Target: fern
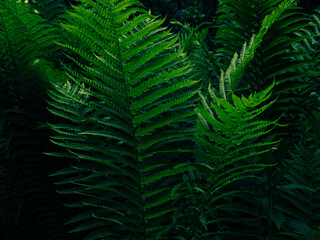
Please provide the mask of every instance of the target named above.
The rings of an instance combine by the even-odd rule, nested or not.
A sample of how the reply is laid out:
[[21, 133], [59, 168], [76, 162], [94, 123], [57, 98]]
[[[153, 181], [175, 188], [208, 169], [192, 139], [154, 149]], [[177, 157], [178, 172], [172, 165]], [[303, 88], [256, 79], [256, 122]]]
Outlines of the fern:
[[[203, 160], [195, 165], [204, 175], [207, 180], [204, 184], [200, 184], [197, 188], [199, 192], [200, 205], [195, 209], [198, 213], [198, 217], [206, 219], [206, 228], [214, 229], [214, 225], [225, 220], [216, 217], [221, 214], [221, 210], [231, 208], [227, 202], [221, 202], [221, 199], [228, 199], [239, 191], [231, 187], [233, 183], [248, 178], [256, 177], [252, 172], [261, 170], [269, 165], [259, 163], [258, 156], [270, 150], [270, 146], [277, 142], [267, 141], [255, 141], [260, 137], [269, 132], [268, 128], [278, 123], [258, 119], [258, 116], [274, 102], [273, 101], [265, 105], [260, 105], [269, 98], [273, 85], [264, 91], [250, 95], [249, 98], [243, 96], [240, 98], [232, 93], [233, 104], [222, 98], [218, 98], [213, 93], [213, 100], [209, 104], [205, 102], [200, 108], [198, 124], [198, 132], [195, 136], [203, 147], [204, 151], [198, 152], [199, 156]], [[191, 235], [197, 239], [202, 239], [200, 232], [195, 233], [202, 228], [197, 227], [197, 221], [193, 220], [195, 224], [193, 226]], [[215, 213], [218, 210], [219, 214]]]
[[[258, 1], [254, 0], [248, 1], [221, 1], [218, 11], [221, 14], [218, 19], [220, 25], [215, 42], [223, 45], [218, 54], [221, 67], [225, 68], [227, 63], [231, 59], [234, 52], [239, 52], [241, 47], [241, 43], [250, 39], [251, 35], [258, 33], [261, 19], [268, 15], [274, 9], [278, 6], [284, 10], [275, 15], [274, 22], [272, 26], [266, 28], [267, 31], [261, 43], [257, 49], [255, 55], [246, 72], [246, 82], [240, 82], [240, 88], [247, 88], [248, 83], [252, 89], [259, 90], [264, 86], [270, 84], [276, 78], [276, 83], [274, 95], [279, 97], [278, 101], [270, 110], [274, 114], [278, 115], [281, 110], [291, 111], [292, 107], [286, 107], [294, 100], [298, 101], [300, 98], [293, 90], [298, 89], [302, 89], [310, 86], [304, 77], [318, 73], [316, 71], [308, 70], [308, 64], [313, 64], [319, 61], [316, 59], [307, 59], [301, 60], [297, 58], [306, 56], [311, 53], [302, 49], [295, 51], [290, 50], [292, 45], [305, 39], [312, 37], [312, 35], [306, 35], [298, 37], [292, 37], [293, 33], [300, 28], [311, 26], [307, 17], [300, 13], [299, 9], [295, 1], [284, 1], [280, 0], [276, 1], [271, 0], [265, 1]], [[303, 72], [297, 70], [304, 69]], [[303, 77], [303, 81], [298, 80]]]
[[314, 228], [318, 226], [320, 221], [319, 202], [319, 182], [318, 178], [320, 166], [319, 165], [319, 132], [319, 110], [314, 110], [314, 114], [310, 115], [306, 113], [302, 114], [301, 128], [300, 133], [300, 139], [299, 145], [296, 145], [294, 150], [291, 151], [290, 158], [286, 159], [286, 165], [293, 165], [292, 169], [286, 176], [286, 180], [292, 184], [305, 186], [307, 188], [293, 189], [282, 196], [288, 204], [281, 206], [284, 212], [289, 215], [291, 220], [288, 224], [296, 229], [292, 223], [299, 221], [301, 225], [304, 225], [308, 227]]
[[67, 179], [60, 184], [72, 183], [75, 188], [62, 190], [62, 193], [75, 193], [79, 195], [79, 202], [70, 204], [71, 207], [81, 207], [87, 209], [69, 222], [79, 224], [72, 232], [89, 231], [85, 239], [95, 239], [102, 237], [113, 239], [166, 239], [163, 234], [170, 229], [172, 212], [179, 207], [179, 199], [183, 194], [183, 190], [171, 195], [171, 188], [180, 182], [180, 174], [194, 169], [188, 162], [176, 158], [174, 154], [164, 154], [160, 151], [179, 151], [172, 144], [178, 146], [188, 142], [195, 131], [193, 127], [185, 128], [172, 128], [171, 124], [183, 118], [191, 117], [196, 114], [190, 106], [192, 97], [197, 94], [196, 81], [183, 76], [189, 71], [189, 65], [183, 53], [174, 51], [178, 37], [160, 26], [163, 22], [146, 12], [137, 1], [100, 1], [83, 0], [70, 14], [77, 25], [63, 24], [64, 29], [74, 36], [78, 37], [83, 44], [82, 50], [69, 44], [58, 43], [62, 46], [77, 54], [78, 58], [68, 57], [79, 67], [77, 69], [66, 66], [70, 80], [62, 85], [53, 83], [55, 91], [50, 91], [51, 101], [50, 112], [64, 119], [64, 124], [50, 124], [51, 128], [58, 134], [52, 138], [53, 142], [69, 150], [65, 157], [77, 159], [72, 168], [61, 171], [53, 175], [66, 175]]
[[[153, 16], [136, 0], [80, 0], [71, 9], [60, 1], [24, 1], [6, 0], [0, 2], [0, 122], [0, 211], [4, 239], [19, 238], [14, 232], [19, 225], [24, 225], [44, 239], [175, 239], [229, 239], [317, 239], [319, 222], [319, 189], [317, 176], [319, 172], [319, 101], [318, 97], [319, 51], [317, 46], [319, 21], [317, 12], [309, 18], [299, 10], [296, 0], [253, 0], [247, 1], [220, 0], [217, 33], [213, 43], [217, 49], [212, 49], [207, 37], [212, 25], [205, 23], [195, 27], [184, 24], [178, 36], [162, 25], [166, 20]], [[48, 176], [49, 168], [53, 175], [61, 198], [74, 213], [67, 222], [71, 235], [66, 235], [60, 220], [65, 214], [60, 214], [59, 198], [52, 190]], [[51, 141], [54, 145], [48, 142], [48, 130], [39, 127], [39, 122], [49, 122], [45, 124], [51, 131]], [[26, 223], [26, 209], [30, 207], [33, 221]], [[52, 113], [48, 118], [46, 108]], [[48, 92], [50, 100], [46, 102]]]
[[206, 87], [211, 79], [215, 77], [217, 70], [217, 66], [214, 60], [213, 53], [209, 49], [207, 43], [209, 39], [207, 39], [208, 33], [211, 26], [203, 28], [204, 24], [196, 27], [192, 27], [188, 24], [182, 24], [179, 22], [172, 22], [181, 27], [180, 34], [179, 42], [180, 42], [178, 50], [183, 50], [187, 55], [189, 59], [191, 64], [194, 65], [194, 73], [197, 78], [200, 79], [203, 84], [201, 91], [207, 91]]
[[[275, 115], [282, 114], [282, 122], [290, 123], [287, 128], [278, 129], [278, 139], [283, 136], [285, 140], [280, 145], [276, 155], [269, 153], [262, 155], [264, 161], [272, 160], [278, 166], [267, 169], [260, 174], [261, 179], [255, 189], [255, 197], [262, 208], [262, 214], [256, 214], [258, 221], [250, 224], [250, 229], [258, 233], [264, 238], [276, 237], [278, 239], [286, 239], [297, 235], [289, 233], [292, 229], [291, 223], [294, 217], [298, 215], [297, 211], [292, 211], [297, 205], [288, 209], [282, 204], [280, 196], [288, 196], [292, 192], [310, 192], [309, 184], [292, 181], [285, 181], [284, 175], [291, 174], [292, 166], [284, 162], [288, 149], [293, 148], [289, 145], [285, 146], [285, 142], [297, 144], [301, 136], [297, 136], [297, 127], [302, 124], [296, 117], [306, 105], [303, 101], [310, 97], [303, 97], [302, 92], [310, 94], [310, 88], [315, 92], [316, 86], [315, 82], [308, 79], [316, 78], [318, 72], [316, 68], [318, 60], [316, 49], [307, 49], [299, 45], [301, 41], [310, 41], [315, 34], [294, 35], [297, 30], [302, 28], [309, 29], [314, 23], [309, 23], [309, 19], [299, 13], [294, 1], [222, 1], [218, 10], [221, 14], [219, 18], [220, 24], [215, 43], [222, 44], [223, 48], [219, 49], [217, 58], [221, 66], [225, 67], [235, 51], [240, 51], [242, 41], [249, 41], [251, 35], [260, 32], [259, 26], [261, 20], [278, 6], [284, 10], [275, 15], [274, 24], [268, 27], [266, 32], [252, 59], [248, 64], [243, 80], [239, 80], [238, 91], [249, 92], [253, 89], [258, 90], [275, 80], [276, 84], [273, 94], [279, 99], [263, 114], [265, 119], [275, 119]], [[230, 82], [226, 81], [225, 88], [229, 89]], [[290, 199], [296, 203], [296, 198], [291, 195]], [[252, 212], [256, 208], [253, 204]], [[247, 209], [251, 204], [246, 204]], [[296, 47], [294, 52], [292, 46]], [[287, 4], [286, 9], [282, 8]], [[224, 79], [228, 79], [223, 75]]]
[[[32, 11], [26, 3], [18, 3], [12, 0], [1, 1], [1, 12], [0, 10], [1, 24], [0, 26], [1, 30], [1, 41], [2, 47], [0, 53], [1, 69], [1, 73], [7, 75], [14, 76], [16, 82], [13, 85], [17, 95], [25, 95], [23, 92], [31, 95], [39, 93], [45, 93], [45, 90], [48, 85], [48, 78], [54, 79], [58, 81], [63, 77], [63, 73], [55, 69], [49, 61], [48, 56], [51, 52], [50, 50], [54, 44], [55, 33], [56, 29], [46, 23], [42, 18]], [[29, 75], [31, 79], [36, 78], [36, 80], [26, 81], [22, 82], [19, 77], [12, 73], [18, 70], [27, 76]], [[7, 82], [3, 85], [6, 86], [10, 85], [13, 83]], [[36, 77], [37, 73], [42, 77]], [[4, 82], [7, 77], [4, 77]], [[36, 88], [34, 84], [38, 85]]]

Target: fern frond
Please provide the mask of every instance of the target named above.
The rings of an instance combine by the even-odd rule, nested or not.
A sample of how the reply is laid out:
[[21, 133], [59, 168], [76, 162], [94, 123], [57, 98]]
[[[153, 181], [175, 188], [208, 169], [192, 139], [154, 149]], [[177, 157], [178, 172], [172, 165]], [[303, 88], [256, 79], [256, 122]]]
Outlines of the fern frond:
[[[183, 173], [196, 169], [186, 161], [175, 158], [178, 148], [172, 148], [172, 143], [176, 144], [191, 143], [195, 129], [190, 126], [185, 128], [172, 126], [183, 119], [192, 118], [196, 115], [192, 105], [199, 88], [198, 81], [190, 78], [191, 67], [182, 51], [175, 52], [178, 37], [161, 26], [164, 20], [159, 20], [143, 9], [138, 1], [128, 1], [82, 0], [80, 5], [70, 12], [71, 21], [65, 22], [62, 26], [72, 37], [82, 42], [82, 46], [65, 43], [57, 43], [66, 49], [66, 54], [75, 66], [65, 66], [70, 80], [63, 84], [53, 84], [55, 90], [50, 92], [51, 99], [50, 112], [62, 118], [65, 123], [57, 124], [48, 124], [58, 135], [51, 137], [54, 143], [66, 149], [79, 162], [74, 165], [78, 169], [83, 169], [80, 174], [70, 168], [56, 174], [66, 177], [60, 185], [74, 185], [61, 192], [68, 194], [78, 194], [82, 201], [68, 206], [85, 208], [79, 216], [69, 222], [79, 224], [73, 231], [89, 231], [88, 239], [107, 236], [111, 239], [154, 239], [166, 234], [170, 229], [172, 216], [186, 196], [186, 191], [180, 190], [172, 195], [170, 187], [179, 184]], [[163, 154], [168, 148], [173, 152]]]
[[305, 188], [294, 189], [285, 193], [282, 197], [289, 203], [285, 206], [281, 206], [284, 212], [288, 214], [292, 218], [298, 221], [304, 222], [309, 227], [314, 228], [318, 226], [320, 221], [319, 202], [319, 178], [318, 180], [320, 165], [320, 155], [319, 148], [320, 144], [319, 139], [319, 119], [315, 119], [311, 116], [308, 116], [306, 113], [302, 115], [304, 120], [301, 124], [301, 129], [299, 132], [300, 139], [300, 144], [295, 146], [295, 150], [291, 151], [290, 156], [285, 162], [285, 165], [294, 164], [293, 169], [285, 177], [287, 181], [293, 184], [304, 186]]
[[293, 37], [295, 32], [302, 28], [307, 28], [311, 26], [307, 17], [298, 9], [296, 1], [272, 1], [274, 0], [262, 1], [251, 0], [249, 1], [238, 1], [237, 3], [230, 1], [221, 1], [218, 12], [222, 13], [219, 18], [220, 26], [216, 38], [216, 43], [222, 45], [220, 57], [220, 68], [225, 69], [232, 58], [233, 52], [240, 52], [243, 42], [248, 41], [253, 34], [257, 35], [259, 46], [253, 47], [255, 54], [250, 60], [245, 75], [246, 82], [237, 81], [240, 88], [246, 88], [247, 82], [254, 90], [259, 90], [265, 86], [270, 84], [275, 78], [276, 84], [273, 95], [279, 96], [278, 102], [268, 111], [282, 111], [286, 106], [294, 101], [300, 101], [299, 96], [295, 93], [296, 89], [302, 90], [312, 86], [304, 79], [308, 76], [313, 76], [319, 73], [308, 68], [308, 65], [314, 65], [318, 62], [317, 58], [308, 58], [311, 52], [302, 48], [292, 51], [292, 46], [301, 41], [306, 41], [316, 36], [313, 34]]
[[[211, 103], [210, 109], [208, 109], [209, 103], [203, 104], [204, 107], [200, 106], [200, 114], [202, 121], [198, 120], [198, 130], [196, 137], [202, 146], [204, 152], [208, 153], [208, 157], [202, 159], [201, 163], [194, 165], [208, 178], [206, 183], [199, 182], [200, 187], [204, 191], [200, 195], [201, 203], [198, 207], [196, 214], [199, 218], [206, 217], [208, 224], [216, 223], [215, 216], [216, 212], [210, 208], [211, 204], [215, 203], [216, 205], [214, 209], [218, 210], [224, 203], [218, 201], [222, 200], [239, 193], [244, 190], [234, 190], [232, 187], [234, 183], [242, 181], [249, 178], [257, 178], [253, 172], [262, 170], [271, 165], [257, 162], [259, 155], [271, 150], [270, 146], [278, 142], [262, 141], [260, 137], [269, 133], [271, 127], [277, 124], [276, 122], [266, 121], [259, 120], [256, 113], [259, 106], [259, 114], [266, 109], [260, 106], [270, 98], [270, 93], [274, 84], [263, 91], [252, 94], [247, 98], [243, 96], [239, 98], [232, 92], [233, 103], [213, 95], [214, 99]], [[196, 232], [199, 231], [197, 223], [193, 223], [190, 232], [190, 237], [195, 236]], [[200, 153], [199, 157], [200, 159], [204, 156]]]

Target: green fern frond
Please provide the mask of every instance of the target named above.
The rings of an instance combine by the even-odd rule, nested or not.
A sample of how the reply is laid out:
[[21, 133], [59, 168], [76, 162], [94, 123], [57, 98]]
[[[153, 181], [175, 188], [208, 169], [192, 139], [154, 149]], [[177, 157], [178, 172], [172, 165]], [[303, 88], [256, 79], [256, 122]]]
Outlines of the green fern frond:
[[218, 32], [216, 36], [216, 43], [224, 45], [218, 53], [219, 56], [220, 68], [225, 69], [232, 58], [234, 52], [240, 52], [242, 45], [239, 43], [248, 42], [252, 35], [257, 35], [257, 40], [258, 46], [253, 47], [255, 55], [250, 58], [245, 75], [246, 82], [237, 81], [235, 86], [239, 86], [242, 90], [248, 83], [252, 89], [259, 90], [264, 86], [271, 84], [275, 78], [276, 84], [273, 95], [279, 96], [278, 102], [268, 111], [282, 111], [292, 100], [297, 101], [300, 99], [294, 90], [299, 89], [304, 89], [311, 86], [305, 79], [299, 80], [308, 76], [317, 74], [317, 71], [309, 70], [307, 66], [317, 64], [318, 58], [308, 59], [307, 56], [312, 52], [301, 48], [296, 51], [292, 51], [291, 46], [301, 41], [314, 37], [314, 35], [307, 35], [299, 37], [291, 37], [297, 30], [311, 26], [307, 17], [298, 9], [296, 1], [272, 1], [274, 0], [262, 1], [251, 0], [249, 1], [221, 1], [218, 12], [222, 15], [218, 18], [220, 24]]
[[183, 52], [175, 52], [178, 37], [161, 27], [163, 20], [159, 20], [143, 9], [138, 1], [98, 1], [84, 0], [70, 14], [72, 21], [63, 23], [63, 27], [73, 38], [77, 37], [82, 43], [80, 48], [68, 43], [58, 43], [67, 50], [67, 55], [75, 66], [65, 66], [70, 80], [63, 84], [53, 84], [55, 90], [49, 92], [53, 101], [49, 103], [51, 112], [62, 118], [65, 123], [57, 124], [47, 124], [57, 133], [51, 140], [56, 144], [68, 150], [77, 160], [74, 164], [77, 169], [82, 169], [81, 174], [71, 168], [57, 173], [67, 178], [58, 185], [74, 185], [61, 191], [66, 194], [78, 194], [81, 202], [68, 206], [81, 207], [86, 210], [70, 222], [79, 224], [73, 231], [89, 231], [88, 239], [107, 236], [111, 239], [164, 239], [171, 226], [172, 216], [187, 194], [180, 190], [173, 195], [169, 187], [179, 184], [183, 173], [196, 169], [186, 161], [176, 159], [174, 153], [162, 154], [169, 149], [178, 153], [178, 148], [172, 148], [172, 143], [177, 144], [190, 143], [195, 130], [191, 125], [187, 128], [173, 127], [173, 124], [187, 118], [192, 118], [197, 114], [192, 107], [193, 102], [192, 98], [198, 93], [198, 81], [191, 79], [188, 74], [192, 69]]
[[[218, 223], [215, 219], [215, 212], [210, 206], [214, 203], [216, 204], [214, 209], [218, 210], [222, 200], [239, 193], [244, 190], [234, 190], [232, 187], [234, 183], [242, 181], [249, 178], [257, 178], [253, 172], [262, 170], [271, 165], [261, 163], [257, 160], [260, 155], [271, 150], [271, 146], [278, 142], [262, 141], [260, 137], [266, 135], [278, 123], [274, 122], [259, 120], [257, 116], [267, 109], [262, 106], [270, 106], [264, 103], [269, 100], [271, 91], [274, 87], [274, 83], [265, 90], [252, 94], [247, 98], [243, 96], [239, 98], [232, 92], [233, 103], [213, 95], [214, 99], [210, 105], [206, 103], [200, 106], [198, 126], [198, 131], [195, 136], [208, 156], [195, 165], [204, 175], [207, 179], [206, 183], [199, 182], [200, 188], [203, 189], [199, 202], [198, 209], [194, 214], [201, 218], [205, 216], [208, 224]], [[196, 232], [200, 230], [195, 218], [190, 231], [190, 239], [196, 235]], [[200, 153], [199, 157], [200, 159], [204, 156]]]

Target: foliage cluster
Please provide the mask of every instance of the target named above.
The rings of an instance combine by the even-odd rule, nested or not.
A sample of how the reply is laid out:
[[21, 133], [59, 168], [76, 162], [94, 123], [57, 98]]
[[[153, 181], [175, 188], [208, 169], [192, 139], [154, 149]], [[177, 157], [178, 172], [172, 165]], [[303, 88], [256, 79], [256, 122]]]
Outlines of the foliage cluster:
[[[294, 239], [320, 239], [320, 124], [319, 67], [320, 11], [316, 10], [310, 15], [303, 13], [296, 0], [220, 0], [215, 13], [215, 22], [204, 28], [200, 15], [197, 27], [177, 22], [181, 29], [178, 35], [163, 25], [166, 20], [152, 14], [139, 0], [81, 0], [70, 8], [63, 1], [43, 0], [25, 2], [13, 0], [0, 1], [0, 238], [5, 240], [20, 239], [85, 239], [149, 240], [154, 239], [206, 240], [259, 239], [281, 240]], [[217, 30], [213, 38], [207, 39], [212, 24]]]

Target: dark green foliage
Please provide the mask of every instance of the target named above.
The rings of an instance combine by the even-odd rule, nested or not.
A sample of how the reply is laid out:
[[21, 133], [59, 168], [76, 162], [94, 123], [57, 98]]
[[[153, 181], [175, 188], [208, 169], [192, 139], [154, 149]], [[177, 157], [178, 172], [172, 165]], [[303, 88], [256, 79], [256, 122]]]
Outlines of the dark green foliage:
[[[64, 239], [65, 232], [62, 220], [59, 215], [59, 201], [52, 188], [52, 180], [48, 177], [50, 164], [43, 152], [48, 146], [48, 132], [38, 129], [38, 122], [46, 122], [45, 113], [45, 107], [46, 91], [49, 84], [48, 78], [58, 81], [64, 74], [57, 71], [49, 61], [47, 56], [51, 53], [50, 49], [53, 44], [53, 29], [49, 28], [39, 16], [31, 10], [27, 4], [14, 1], [0, 1], [0, 37], [1, 41], [0, 58], [0, 80], [1, 88], [0, 117], [1, 121], [0, 126], [1, 171], [2, 201], [3, 212], [0, 217], [5, 224], [0, 237], [4, 239], [12, 239], [20, 237], [16, 232], [19, 228], [18, 223], [24, 222], [27, 230], [23, 234], [28, 236], [28, 231], [37, 231], [39, 236], [44, 239]], [[32, 219], [24, 219], [22, 212], [28, 211], [32, 208], [30, 216]]]
[[34, 9], [36, 13], [41, 15], [44, 19], [49, 20], [49, 23], [55, 22], [58, 20], [58, 16], [64, 14], [68, 7], [64, 0], [32, 0], [28, 2]]
[[166, 15], [169, 21], [176, 20], [183, 23], [187, 22], [193, 24], [191, 25], [196, 25], [205, 22], [212, 21], [212, 17], [211, 14], [215, 12], [218, 4], [218, 0], [205, 0], [201, 1], [187, 0], [177, 0], [173, 1], [167, 0], [142, 0], [141, 3], [143, 3], [146, 8], [151, 10], [154, 15], [161, 15], [165, 16]]
[[[8, 165], [5, 161], [4, 155], [1, 155], [0, 168], [0, 193], [1, 191], [0, 200], [1, 204], [0, 213], [0, 220], [1, 218], [0, 227], [1, 237], [4, 239], [8, 239], [14, 231], [16, 227], [19, 217], [19, 213], [20, 207], [17, 201], [16, 194], [10, 180], [10, 177]], [[2, 150], [3, 153], [3, 149]]]
[[[28, 3], [5, 0], [0, 3], [0, 209], [1, 239], [114, 239], [118, 240], [165, 239], [195, 240], [270, 239], [318, 239], [320, 222], [319, 148], [320, 105], [319, 98], [319, 16], [317, 11], [311, 16], [303, 13], [296, 0], [254, 0], [246, 1], [220, 0], [215, 16], [215, 2], [166, 1], [170, 9], [155, 9], [165, 1], [144, 2], [146, 7], [137, 0], [91, 0], [71, 1], [71, 7], [63, 1], [32, 1]], [[178, 35], [166, 27], [165, 20], [153, 15], [164, 10], [176, 12], [174, 30], [181, 29]], [[72, 212], [70, 218], [60, 203], [61, 198]], [[181, 24], [186, 20], [193, 24]], [[51, 181], [57, 182], [53, 188]]]
[[315, 191], [310, 191], [305, 188], [297, 189], [292, 187], [292, 191], [287, 192], [283, 197], [287, 203], [286, 205], [282, 206], [284, 212], [285, 212], [292, 218], [298, 220], [300, 225], [306, 227], [315, 228], [320, 225], [320, 208], [319, 203], [320, 199], [319, 172], [320, 167], [319, 163], [320, 159], [320, 153], [319, 151], [320, 143], [319, 139], [320, 135], [320, 127], [319, 109], [313, 108], [311, 112], [304, 111], [301, 115], [301, 123], [298, 134], [300, 140], [290, 152], [290, 157], [284, 161], [287, 166], [292, 165], [292, 170], [286, 174], [286, 180], [296, 185], [299, 184], [313, 189]]
[[[245, 81], [240, 83], [240, 88], [245, 88], [249, 87], [258, 90], [269, 84], [275, 79], [276, 83], [274, 94], [279, 97], [277, 102], [270, 111], [273, 111], [275, 115], [284, 110], [287, 112], [293, 111], [292, 102], [298, 103], [303, 97], [296, 94], [295, 89], [303, 89], [310, 86], [310, 82], [307, 81], [306, 77], [318, 73], [308, 66], [317, 63], [318, 59], [314, 58], [310, 59], [301, 57], [309, 55], [314, 52], [304, 49], [292, 50], [291, 45], [311, 37], [308, 35], [298, 37], [294, 35], [294, 32], [299, 29], [310, 26], [308, 18], [300, 12], [295, 1], [288, 9], [279, 16], [274, 24], [268, 28], [266, 34], [258, 48], [252, 61], [247, 69]], [[275, 0], [262, 1], [255, 0], [245, 1], [231, 1], [227, 0], [221, 2], [218, 12], [220, 15], [217, 20], [220, 26], [216, 36], [215, 42], [222, 46], [217, 52], [217, 60], [221, 66], [225, 67], [235, 51], [240, 51], [243, 41], [249, 41], [252, 34], [257, 34], [261, 24], [261, 20], [273, 10], [282, 0], [274, 1]], [[303, 71], [296, 70], [303, 69]]]

